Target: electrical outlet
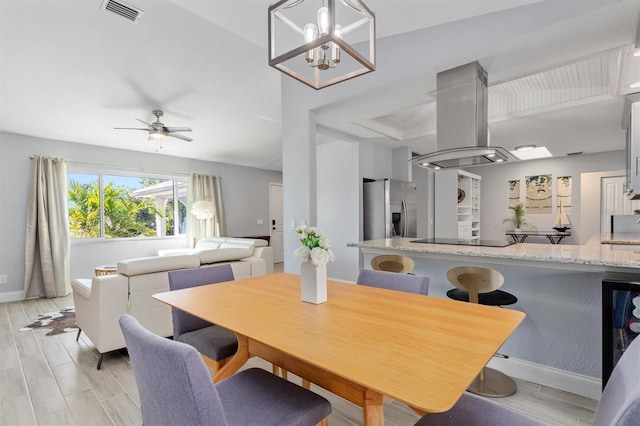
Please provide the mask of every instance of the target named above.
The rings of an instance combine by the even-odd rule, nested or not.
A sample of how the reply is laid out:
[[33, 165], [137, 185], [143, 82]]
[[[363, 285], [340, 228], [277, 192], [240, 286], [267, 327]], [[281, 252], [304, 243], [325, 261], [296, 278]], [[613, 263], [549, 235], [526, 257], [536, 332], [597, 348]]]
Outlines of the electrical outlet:
[[6, 284], [7, 282], [7, 274], [0, 274], [0, 284]]
[[257, 223], [258, 225], [262, 225], [263, 223], [263, 219], [257, 219]]

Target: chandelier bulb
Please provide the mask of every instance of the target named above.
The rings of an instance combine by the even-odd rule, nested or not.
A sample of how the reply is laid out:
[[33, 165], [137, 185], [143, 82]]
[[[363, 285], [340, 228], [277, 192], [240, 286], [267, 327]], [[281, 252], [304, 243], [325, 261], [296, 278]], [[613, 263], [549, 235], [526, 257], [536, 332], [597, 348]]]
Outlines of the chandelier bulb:
[[317, 15], [319, 33], [321, 36], [328, 34], [329, 30], [329, 12], [327, 7], [323, 6], [318, 10]]
[[309, 43], [313, 42], [317, 37], [318, 39], [318, 28], [315, 24], [311, 23], [307, 23], [304, 28], [304, 39], [305, 43]]
[[[332, 47], [332, 61], [335, 67], [340, 61], [340, 47], [335, 43], [333, 42], [331, 43]], [[337, 38], [342, 39], [342, 26], [337, 24], [335, 26], [334, 33], [336, 37]]]
[[[314, 41], [318, 36], [318, 29], [316, 25], [312, 23], [307, 23], [304, 28], [304, 40], [306, 45]], [[305, 58], [306, 62], [311, 63], [314, 61], [314, 49], [308, 49], [306, 53]]]

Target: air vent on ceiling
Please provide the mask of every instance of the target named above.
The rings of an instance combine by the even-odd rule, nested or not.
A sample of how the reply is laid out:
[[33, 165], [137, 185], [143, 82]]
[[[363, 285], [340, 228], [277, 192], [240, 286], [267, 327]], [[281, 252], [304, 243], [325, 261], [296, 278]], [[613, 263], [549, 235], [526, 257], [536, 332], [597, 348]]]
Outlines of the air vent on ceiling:
[[104, 0], [102, 4], [101, 9], [106, 10], [112, 12], [121, 17], [133, 23], [138, 23], [138, 21], [144, 12], [131, 6], [119, 1], [111, 0]]

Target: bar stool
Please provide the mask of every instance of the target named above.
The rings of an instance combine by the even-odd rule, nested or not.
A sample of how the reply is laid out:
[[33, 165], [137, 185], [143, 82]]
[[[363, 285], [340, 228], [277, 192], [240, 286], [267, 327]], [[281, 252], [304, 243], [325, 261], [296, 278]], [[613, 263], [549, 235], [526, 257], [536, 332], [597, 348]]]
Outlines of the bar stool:
[[[457, 288], [447, 292], [447, 296], [456, 300], [495, 306], [509, 305], [517, 302], [517, 298], [509, 293], [497, 289], [504, 284], [504, 278], [501, 273], [490, 268], [471, 266], [461, 266], [450, 269], [447, 273], [447, 280]], [[467, 390], [472, 393], [489, 397], [506, 397], [516, 392], [517, 386], [512, 378], [497, 370], [485, 366]], [[497, 355], [506, 358], [504, 355]]]
[[371, 259], [370, 264], [373, 270], [378, 270], [405, 274], [410, 273], [414, 269], [415, 265], [414, 261], [409, 257], [398, 255], [378, 255]]

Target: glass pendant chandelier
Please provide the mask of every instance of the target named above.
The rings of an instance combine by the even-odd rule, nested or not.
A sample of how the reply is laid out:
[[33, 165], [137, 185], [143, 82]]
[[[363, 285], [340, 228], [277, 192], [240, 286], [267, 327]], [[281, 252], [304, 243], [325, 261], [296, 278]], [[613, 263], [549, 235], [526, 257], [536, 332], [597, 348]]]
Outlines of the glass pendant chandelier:
[[269, 7], [269, 65], [315, 89], [320, 89], [375, 70], [375, 16], [361, 0], [282, 0]]

